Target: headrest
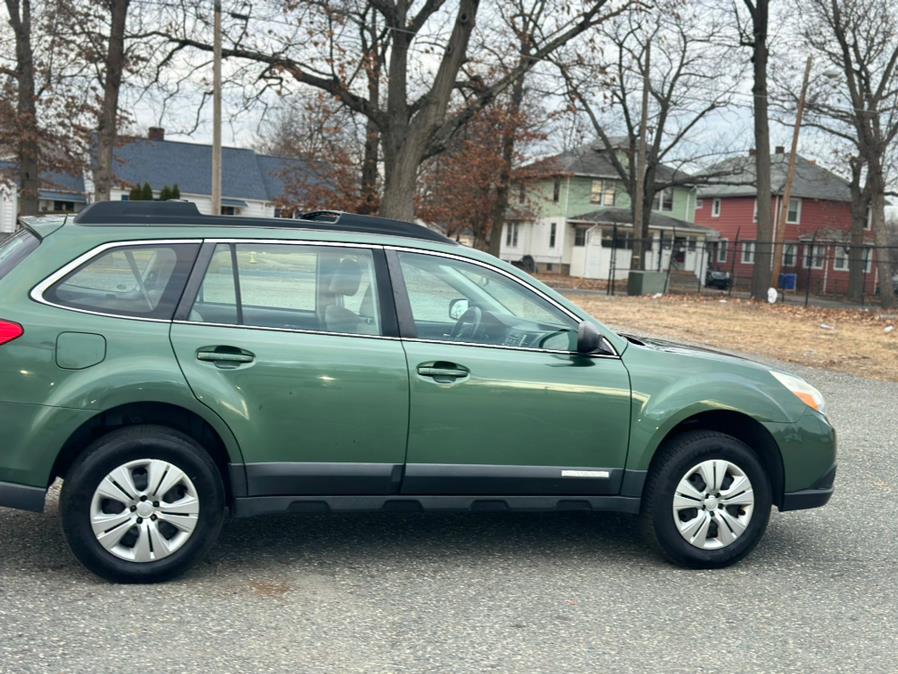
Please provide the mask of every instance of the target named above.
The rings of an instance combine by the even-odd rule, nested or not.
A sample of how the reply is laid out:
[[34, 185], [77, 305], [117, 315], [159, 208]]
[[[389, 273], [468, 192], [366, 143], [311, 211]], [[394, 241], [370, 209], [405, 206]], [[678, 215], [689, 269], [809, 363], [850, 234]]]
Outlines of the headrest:
[[362, 272], [362, 268], [357, 259], [350, 257], [345, 257], [340, 259], [336, 269], [331, 277], [328, 290], [333, 294], [345, 296], [351, 296], [357, 293], [361, 282]]

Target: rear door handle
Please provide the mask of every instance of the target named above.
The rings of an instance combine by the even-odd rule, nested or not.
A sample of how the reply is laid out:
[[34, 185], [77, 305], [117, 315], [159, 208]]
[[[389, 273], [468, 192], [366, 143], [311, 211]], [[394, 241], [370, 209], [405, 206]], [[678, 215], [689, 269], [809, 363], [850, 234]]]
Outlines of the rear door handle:
[[453, 363], [437, 362], [420, 364], [417, 368], [417, 373], [422, 376], [432, 378], [439, 382], [449, 382], [464, 378], [469, 376], [470, 372], [467, 368]]
[[202, 361], [215, 363], [218, 367], [235, 367], [241, 364], [252, 363], [255, 359], [255, 355], [248, 351], [231, 347], [208, 347], [197, 350], [196, 356], [198, 360]]

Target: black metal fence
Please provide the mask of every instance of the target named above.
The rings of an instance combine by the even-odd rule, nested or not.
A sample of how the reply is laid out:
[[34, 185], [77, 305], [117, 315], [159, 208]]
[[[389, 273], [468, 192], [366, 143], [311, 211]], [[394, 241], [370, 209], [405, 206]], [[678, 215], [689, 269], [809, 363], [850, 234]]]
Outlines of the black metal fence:
[[[863, 291], [857, 304], [875, 303], [883, 283], [891, 283], [898, 292], [898, 246], [876, 246], [870, 241], [856, 247], [845, 241], [815, 236], [780, 242], [753, 240], [709, 240], [690, 232], [666, 232], [659, 237], [643, 240], [645, 270], [664, 273], [666, 293], [681, 293], [741, 295], [749, 293], [755, 262], [767, 252], [772, 268], [775, 255], [781, 259], [779, 278], [771, 280], [771, 286], [777, 288], [782, 299], [807, 304], [822, 300], [849, 302], [851, 261], [863, 268]], [[627, 277], [630, 271], [634, 240], [632, 236], [616, 229], [606, 230], [600, 246], [608, 252], [607, 284], [606, 292], [611, 295], [627, 292]], [[883, 279], [878, 262], [884, 256], [889, 262], [889, 275]]]

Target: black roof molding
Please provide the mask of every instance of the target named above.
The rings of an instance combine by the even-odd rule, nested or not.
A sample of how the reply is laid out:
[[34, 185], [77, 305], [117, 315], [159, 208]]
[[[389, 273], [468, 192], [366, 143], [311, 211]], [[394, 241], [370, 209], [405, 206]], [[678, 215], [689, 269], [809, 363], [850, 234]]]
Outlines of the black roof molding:
[[318, 211], [304, 214], [297, 219], [273, 218], [249, 218], [238, 216], [214, 216], [201, 214], [195, 203], [178, 201], [152, 202], [111, 201], [94, 203], [80, 212], [74, 220], [75, 224], [90, 226], [117, 225], [166, 226], [262, 227], [267, 228], [292, 229], [327, 230], [381, 234], [456, 244], [456, 242], [422, 225], [372, 216], [354, 214], [338, 211]]

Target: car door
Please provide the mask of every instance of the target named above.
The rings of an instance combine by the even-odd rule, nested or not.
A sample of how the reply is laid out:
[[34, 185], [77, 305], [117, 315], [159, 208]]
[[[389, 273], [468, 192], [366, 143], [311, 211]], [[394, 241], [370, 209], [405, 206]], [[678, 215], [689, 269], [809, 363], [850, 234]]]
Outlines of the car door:
[[579, 319], [509, 273], [461, 257], [399, 250], [388, 252], [411, 382], [408, 449], [403, 494], [618, 494], [627, 452], [630, 412], [629, 376], [619, 357], [611, 353], [586, 356], [574, 353]]
[[171, 331], [171, 340], [181, 367], [196, 397], [219, 415], [234, 433], [245, 458], [248, 496], [324, 494], [382, 494], [398, 492], [407, 441], [408, 379], [404, 353], [399, 341], [382, 249], [350, 246], [234, 241], [205, 244], [196, 272], [186, 293], [196, 295], [182, 302]]

